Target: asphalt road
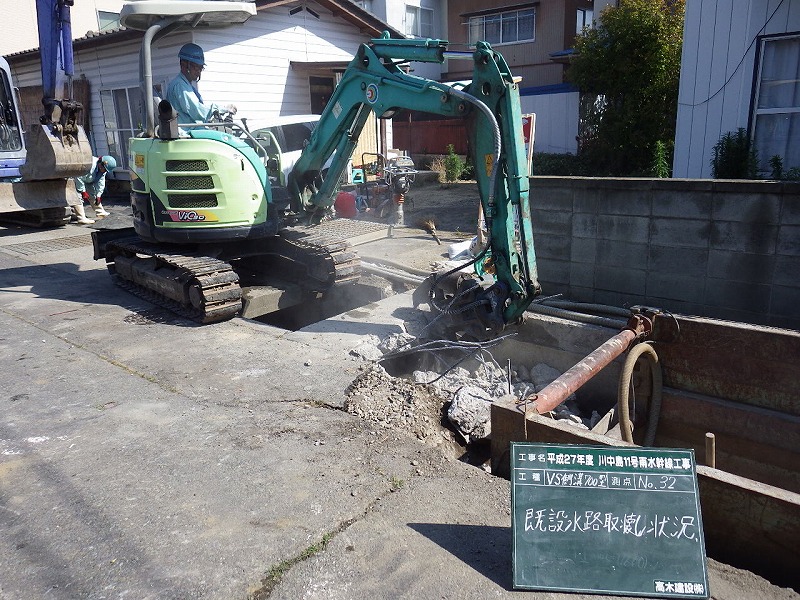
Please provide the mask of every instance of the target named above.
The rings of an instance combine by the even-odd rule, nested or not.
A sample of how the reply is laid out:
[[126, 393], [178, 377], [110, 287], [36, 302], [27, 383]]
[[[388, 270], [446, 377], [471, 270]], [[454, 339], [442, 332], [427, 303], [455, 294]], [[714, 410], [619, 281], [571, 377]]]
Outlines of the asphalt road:
[[[512, 590], [509, 483], [442, 454], [404, 433], [375, 428], [342, 410], [346, 390], [362, 364], [348, 353], [364, 335], [401, 331], [410, 295], [398, 295], [293, 333], [245, 319], [199, 327], [114, 287], [102, 263], [93, 261], [88, 228], [71, 225], [53, 232], [0, 227], [0, 363], [3, 375], [0, 417], [0, 599], [135, 599], [345, 598], [576, 598], [572, 595]], [[755, 575], [708, 561], [713, 598], [798, 598], [796, 593], [775, 587]]]

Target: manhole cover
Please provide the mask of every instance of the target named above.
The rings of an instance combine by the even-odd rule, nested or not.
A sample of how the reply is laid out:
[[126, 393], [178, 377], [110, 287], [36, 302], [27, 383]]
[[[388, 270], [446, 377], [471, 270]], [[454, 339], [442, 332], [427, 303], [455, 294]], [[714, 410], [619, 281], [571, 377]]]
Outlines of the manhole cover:
[[0, 250], [12, 252], [20, 255], [27, 256], [82, 247], [92, 244], [91, 234], [48, 240], [34, 241], [22, 243], [0, 246]]

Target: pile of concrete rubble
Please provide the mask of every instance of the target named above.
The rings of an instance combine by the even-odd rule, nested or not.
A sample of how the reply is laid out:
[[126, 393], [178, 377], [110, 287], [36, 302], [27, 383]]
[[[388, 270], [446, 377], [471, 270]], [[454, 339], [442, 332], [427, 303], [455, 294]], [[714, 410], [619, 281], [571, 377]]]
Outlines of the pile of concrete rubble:
[[[490, 406], [493, 401], [510, 393], [520, 400], [529, 397], [561, 375], [559, 371], [543, 363], [528, 367], [522, 364], [512, 365], [510, 386], [508, 370], [500, 367], [489, 354], [477, 353], [475, 357], [452, 369], [442, 368], [440, 372], [429, 370], [413, 370], [404, 377], [391, 377], [380, 364], [381, 360], [414, 345], [415, 337], [402, 333], [381, 339], [373, 335], [365, 337], [350, 353], [368, 363], [347, 391], [346, 410], [385, 427], [406, 429], [424, 441], [438, 443], [443, 434], [441, 426], [442, 412], [446, 408], [446, 418], [465, 444], [487, 439], [491, 436]], [[589, 418], [582, 417], [575, 397], [571, 396], [553, 411], [551, 416], [585, 429], [591, 428], [599, 417], [596, 412]]]

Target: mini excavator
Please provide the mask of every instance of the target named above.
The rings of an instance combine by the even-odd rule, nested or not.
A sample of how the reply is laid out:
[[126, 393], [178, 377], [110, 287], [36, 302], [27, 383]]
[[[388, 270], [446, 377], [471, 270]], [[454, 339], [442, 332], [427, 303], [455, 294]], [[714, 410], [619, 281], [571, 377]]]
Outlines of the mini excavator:
[[[403, 108], [467, 120], [469, 144], [485, 221], [484, 243], [474, 258], [476, 277], [453, 272], [432, 280], [430, 302], [439, 312], [472, 322], [477, 330], [497, 331], [518, 319], [539, 292], [528, 196], [529, 191], [518, 86], [502, 56], [483, 41], [472, 52], [473, 80], [463, 87], [412, 76], [401, 67], [411, 61], [444, 62], [449, 42], [433, 39], [392, 39], [386, 34], [359, 47], [326, 106], [307, 145], [287, 177], [282, 177], [280, 156], [269, 139], [255, 139], [244, 125], [231, 120], [222, 123], [180, 124], [167, 100], [148, 106], [146, 130], [129, 142], [134, 232], [95, 232], [95, 258], [103, 258], [119, 284], [203, 324], [228, 319], [242, 310], [241, 281], [255, 270], [291, 277], [306, 288], [320, 293], [360, 275], [358, 255], [341, 240], [314, 234], [315, 227], [329, 216], [343, 175], [370, 113], [387, 119]], [[198, 25], [242, 23], [255, 13], [252, 3], [143, 0], [123, 6], [121, 17], [124, 26], [145, 29], [141, 63], [143, 91], [153, 90], [149, 45], [164, 35]]]

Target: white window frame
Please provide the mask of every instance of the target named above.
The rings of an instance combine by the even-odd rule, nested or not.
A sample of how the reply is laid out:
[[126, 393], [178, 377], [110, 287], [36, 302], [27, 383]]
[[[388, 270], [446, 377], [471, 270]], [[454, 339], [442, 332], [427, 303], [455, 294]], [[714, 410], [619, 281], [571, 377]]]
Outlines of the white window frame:
[[[145, 108], [139, 98], [140, 94], [140, 86], [128, 86], [130, 87], [101, 89], [100, 93], [102, 113], [108, 152], [116, 158], [120, 167], [128, 169], [128, 139], [136, 135], [144, 129]], [[154, 89], [154, 95], [161, 98], [164, 87], [160, 84], [155, 84]], [[134, 102], [138, 106], [131, 106]], [[148, 100], [153, 101], [152, 97]]]
[[[488, 41], [494, 46], [530, 42], [535, 41], [536, 16], [536, 6], [526, 8], [508, 11], [500, 11], [482, 15], [471, 16], [467, 22], [469, 45], [474, 46], [479, 41]], [[521, 13], [531, 13], [533, 24], [531, 33], [531, 37], [520, 38], [519, 23]], [[512, 18], [515, 19], [517, 26], [517, 33], [515, 39], [503, 40], [504, 22], [509, 22]], [[496, 21], [499, 28], [499, 41], [492, 41], [491, 36], [487, 36], [486, 31], [487, 20], [494, 25]]]
[[[764, 59], [766, 55], [766, 47], [770, 43], [788, 40], [794, 40], [800, 53], [800, 32], [783, 35], [765, 36], [760, 39], [759, 52], [759, 57], [757, 66], [751, 117], [752, 121], [752, 142], [758, 151], [759, 167], [762, 172], [769, 173], [770, 169], [769, 164], [770, 158], [776, 154], [781, 156], [784, 162], [783, 167], [787, 170], [794, 167], [800, 167], [800, 164], [793, 164], [791, 161], [787, 162], [786, 152], [791, 142], [787, 136], [785, 148], [778, 148], [777, 144], [783, 143], [782, 139], [774, 136], [771, 132], [763, 137], [767, 143], [772, 142], [769, 152], [764, 153], [762, 148], [758, 148], [759, 134], [759, 126], [767, 126], [759, 121], [759, 117], [782, 116], [780, 115], [793, 116], [800, 121], [800, 95], [796, 95], [795, 106], [773, 107], [760, 107], [760, 98], [763, 86]], [[795, 85], [800, 85], [800, 82], [795, 82]]]
[[577, 9], [576, 22], [576, 34], [581, 34], [585, 28], [593, 28], [593, 9]]
[[[119, 13], [108, 11], [97, 10], [98, 31], [109, 31], [120, 27], [120, 17]], [[114, 19], [110, 18], [113, 16], [117, 17]], [[102, 21], [106, 21], [105, 25]]]
[[[434, 10], [429, 8], [405, 4], [404, 17], [404, 33], [408, 36], [427, 38], [431, 38], [435, 37], [434, 17]], [[413, 13], [413, 19], [408, 19], [409, 13]], [[425, 23], [423, 23], [423, 15], [427, 18]]]

